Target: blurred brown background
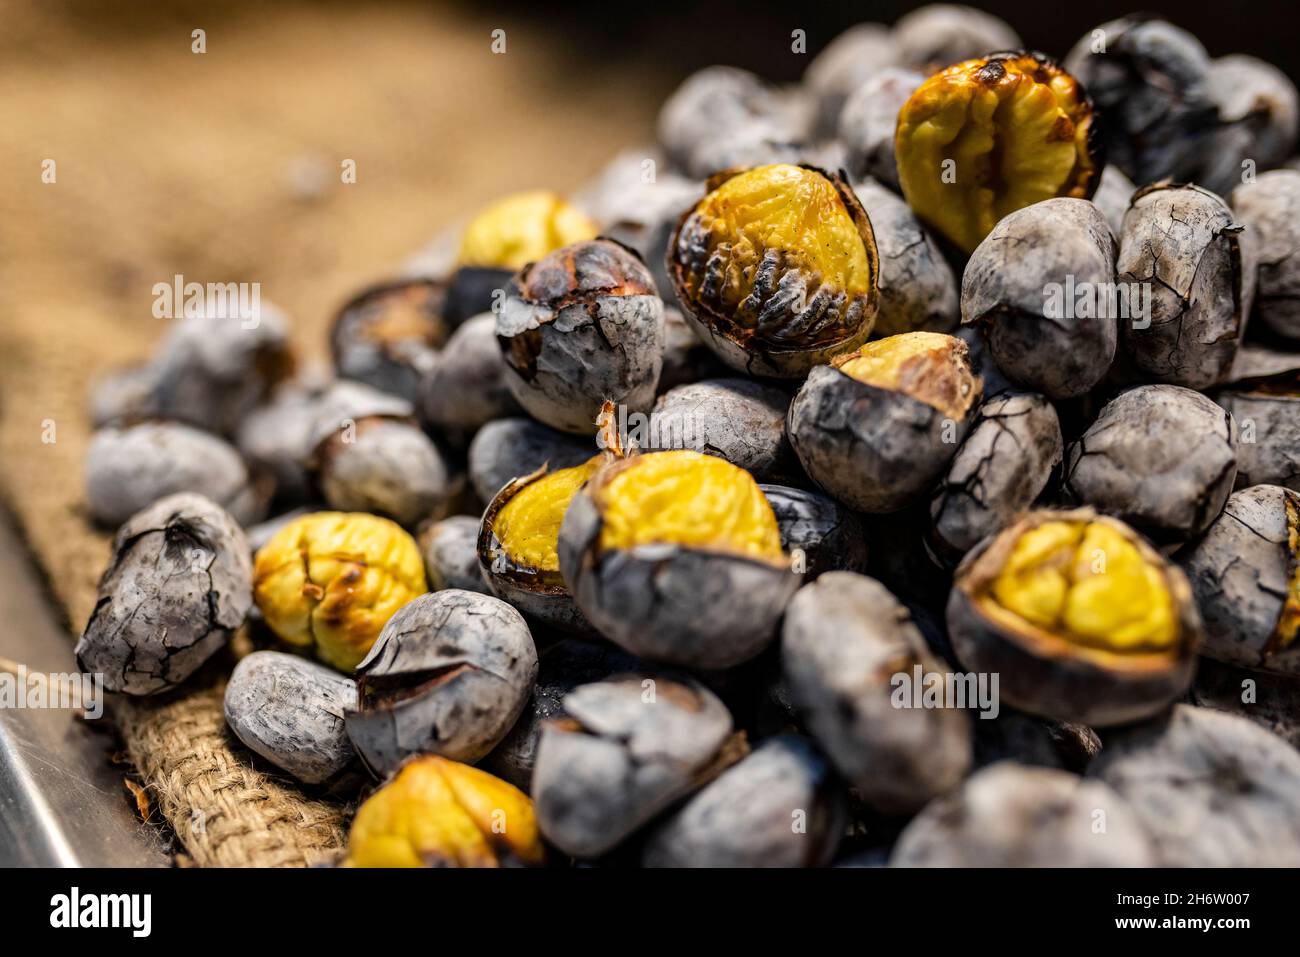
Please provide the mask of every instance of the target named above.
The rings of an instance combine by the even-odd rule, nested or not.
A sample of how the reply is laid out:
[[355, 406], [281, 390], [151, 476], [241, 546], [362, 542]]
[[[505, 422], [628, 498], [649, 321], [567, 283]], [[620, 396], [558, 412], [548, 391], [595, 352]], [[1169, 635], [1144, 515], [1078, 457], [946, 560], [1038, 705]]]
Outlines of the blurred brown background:
[[[107, 552], [106, 539], [89, 532], [82, 513], [82, 460], [88, 433], [85, 393], [96, 374], [146, 355], [166, 329], [151, 313], [153, 284], [183, 273], [187, 280], [260, 282], [263, 296], [294, 318], [296, 346], [308, 356], [323, 356], [329, 313], [358, 287], [391, 274], [435, 233], [503, 192], [542, 185], [567, 191], [595, 173], [619, 148], [649, 138], [656, 102], [672, 87], [673, 75], [649, 62], [577, 61], [549, 31], [530, 19], [408, 4], [302, 3], [203, 5], [0, 2], [0, 171], [0, 482], [76, 631], [84, 623]], [[506, 55], [492, 54], [490, 31], [506, 29]], [[357, 183], [341, 183], [340, 163], [356, 160]], [[194, 28], [205, 29], [207, 53], [190, 52]], [[55, 160], [56, 182], [42, 183], [42, 163]]]

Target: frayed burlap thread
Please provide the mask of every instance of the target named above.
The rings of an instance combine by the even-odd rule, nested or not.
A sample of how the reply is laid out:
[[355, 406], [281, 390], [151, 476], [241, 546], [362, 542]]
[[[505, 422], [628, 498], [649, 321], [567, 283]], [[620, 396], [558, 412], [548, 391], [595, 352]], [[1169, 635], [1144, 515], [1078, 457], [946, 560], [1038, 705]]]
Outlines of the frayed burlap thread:
[[301, 867], [330, 861], [344, 842], [344, 807], [309, 797], [251, 766], [248, 757], [233, 750], [222, 711], [223, 688], [202, 689], [177, 699], [159, 702], [123, 700], [114, 712], [130, 757], [147, 784], [149, 795], [197, 865], [227, 867]]

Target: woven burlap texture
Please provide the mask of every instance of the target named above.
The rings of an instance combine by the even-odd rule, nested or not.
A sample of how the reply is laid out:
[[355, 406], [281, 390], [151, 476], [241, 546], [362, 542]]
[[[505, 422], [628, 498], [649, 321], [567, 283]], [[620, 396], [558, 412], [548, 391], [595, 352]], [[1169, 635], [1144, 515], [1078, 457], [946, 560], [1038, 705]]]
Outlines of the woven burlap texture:
[[[306, 360], [323, 358], [329, 316], [352, 292], [387, 275], [436, 232], [509, 188], [574, 188], [624, 145], [645, 138], [667, 82], [620, 63], [578, 70], [543, 36], [523, 25], [471, 20], [473, 13], [418, 10], [410, 5], [297, 4], [16, 4], [0, 0], [0, 98], [6, 113], [0, 128], [0, 289], [0, 483], [67, 619], [71, 641], [93, 609], [97, 579], [109, 556], [109, 534], [86, 523], [83, 495], [87, 389], [99, 373], [147, 356], [167, 330], [151, 313], [152, 286], [179, 274], [196, 281], [253, 281], [292, 317], [294, 346]], [[127, 750], [159, 810], [198, 866], [309, 865], [341, 845], [345, 810], [307, 795], [286, 778], [262, 772], [225, 731], [219, 689], [207, 687], [176, 698], [123, 703], [117, 715]], [[357, 183], [342, 187], [337, 172], [343, 159], [356, 160]], [[509, 55], [491, 53], [491, 30], [509, 30]], [[206, 29], [207, 53], [192, 53], [191, 30]], [[57, 181], [41, 180], [46, 159], [56, 161]]]
[[148, 785], [153, 800], [195, 862], [216, 866], [308, 866], [330, 860], [343, 841], [344, 814], [341, 806], [308, 798], [292, 786], [253, 767], [243, 749], [232, 749], [222, 711], [221, 686], [162, 703], [124, 702], [114, 712], [130, 758]]

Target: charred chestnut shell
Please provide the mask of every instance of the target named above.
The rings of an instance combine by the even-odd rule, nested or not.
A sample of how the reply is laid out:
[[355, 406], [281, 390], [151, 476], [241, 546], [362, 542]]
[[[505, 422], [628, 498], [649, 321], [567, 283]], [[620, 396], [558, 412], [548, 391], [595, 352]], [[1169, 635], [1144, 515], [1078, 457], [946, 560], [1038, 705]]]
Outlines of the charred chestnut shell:
[[[1117, 725], [1149, 717], [1163, 710], [1190, 686], [1201, 635], [1201, 621], [1186, 577], [1127, 525], [1086, 508], [1069, 511], [1036, 510], [972, 549], [957, 568], [947, 610], [947, 622], [953, 648], [962, 665], [974, 671], [1000, 674], [1002, 701], [1030, 713], [1097, 726]], [[1002, 607], [995, 598], [999, 577], [1008, 568], [1022, 537], [1050, 523], [1083, 523], [1085, 528], [1099, 526], [1136, 551], [1145, 575], [1148, 569], [1168, 598], [1167, 642], [1124, 648], [1108, 635], [1109, 645], [1091, 645], [1034, 623]], [[1109, 569], [1121, 559], [1104, 553], [1087, 558], [1101, 574], [1124, 575], [1124, 566]]]
[[[926, 493], [952, 458], [978, 408], [981, 383], [969, 366], [967, 346], [962, 340], [941, 334], [920, 332], [885, 338], [813, 370], [791, 403], [787, 420], [787, 435], [807, 474], [832, 496], [852, 508], [873, 513], [895, 512]], [[894, 356], [885, 377], [858, 378], [851, 373], [858, 361], [872, 362], [881, 356]]]
[[[701, 338], [732, 368], [754, 375], [797, 378], [832, 356], [855, 348], [869, 337], [879, 305], [879, 257], [869, 217], [850, 185], [842, 177], [808, 165], [775, 164], [747, 170], [727, 170], [708, 179], [706, 196], [681, 218], [668, 249], [667, 270], [680, 303]], [[763, 202], [771, 211], [765, 218], [741, 219], [740, 215]]]
[[611, 240], [597, 239], [562, 248], [515, 275], [497, 320], [497, 338], [508, 369], [505, 380], [516, 401], [533, 417], [554, 428], [589, 436], [605, 400], [639, 411], [647, 410], [654, 400], [664, 349], [663, 304], [657, 294], [651, 273], [635, 252]]
[[337, 315], [330, 336], [331, 353], [339, 377], [361, 381], [375, 388], [416, 402], [421, 378], [451, 334], [452, 326], [444, 317], [446, 291], [439, 283], [425, 279], [381, 283], [364, 290], [345, 304]]
[[1205, 655], [1225, 663], [1282, 674], [1300, 674], [1300, 512], [1300, 493], [1275, 485], [1258, 485], [1233, 493], [1222, 512], [1205, 534], [1178, 558], [1187, 573], [1205, 621], [1206, 632]]
[[[621, 472], [652, 456], [692, 456], [733, 469], [728, 463], [690, 451], [658, 452], [617, 461], [601, 469], [572, 499], [559, 535], [559, 557], [562, 574], [579, 608], [600, 633], [632, 654], [651, 660], [700, 669], [726, 669], [756, 656], [775, 639], [781, 613], [801, 581], [785, 559], [761, 557], [702, 546], [662, 542], [608, 548], [601, 543], [606, 517], [597, 497]], [[771, 532], [779, 547], [779, 534], [773, 517]]]
[[575, 604], [559, 568], [549, 569], [526, 563], [514, 557], [498, 535], [498, 519], [504, 509], [522, 491], [557, 471], [545, 465], [528, 475], [510, 480], [493, 498], [483, 515], [478, 536], [477, 551], [482, 576], [495, 596], [509, 603], [529, 617], [561, 629], [578, 634], [592, 634], [593, 630]]

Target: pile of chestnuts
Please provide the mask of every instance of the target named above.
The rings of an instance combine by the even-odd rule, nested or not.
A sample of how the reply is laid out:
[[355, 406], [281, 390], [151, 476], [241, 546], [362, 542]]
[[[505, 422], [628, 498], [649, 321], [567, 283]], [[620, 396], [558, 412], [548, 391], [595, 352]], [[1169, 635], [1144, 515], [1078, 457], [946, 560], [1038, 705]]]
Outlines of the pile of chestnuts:
[[688, 78], [661, 108], [655, 146], [626, 154], [571, 198], [542, 190], [503, 196], [438, 245], [454, 253], [362, 290], [340, 307], [330, 338], [330, 376], [295, 365], [281, 313], [247, 329], [210, 314], [183, 319], [154, 359], [95, 388], [86, 513], [118, 536], [77, 656], [113, 692], [141, 697], [217, 680], [237, 754], [355, 811], [340, 866], [1300, 866], [1300, 180], [1298, 91], [1279, 70], [1245, 55], [1213, 59], [1190, 33], [1150, 16], [1106, 22], [1058, 60], [1023, 46], [1011, 26], [969, 7], [937, 5], [847, 31], [809, 64], [802, 83], [779, 87], [741, 69], [714, 66]]

